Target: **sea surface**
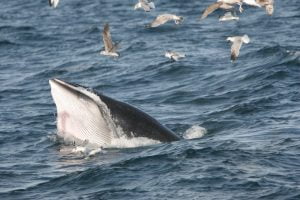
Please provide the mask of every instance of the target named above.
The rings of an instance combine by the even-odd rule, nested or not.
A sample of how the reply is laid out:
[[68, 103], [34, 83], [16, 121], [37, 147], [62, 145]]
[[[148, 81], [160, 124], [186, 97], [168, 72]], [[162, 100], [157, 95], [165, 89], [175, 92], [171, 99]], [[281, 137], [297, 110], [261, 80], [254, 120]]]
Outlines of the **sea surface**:
[[[133, 9], [136, 0], [61, 0], [57, 8], [50, 8], [47, 0], [11, 0], [0, 3], [0, 200], [53, 199], [204, 199], [210, 200], [248, 199], [296, 200], [300, 198], [300, 0], [275, 0], [275, 13], [269, 17], [263, 9], [246, 6], [238, 21], [219, 22], [218, 18], [224, 11], [216, 11], [202, 21], [198, 21], [202, 11], [215, 0], [155, 0], [156, 9], [149, 13]], [[65, 143], [56, 137], [56, 108], [51, 96], [49, 82], [52, 77], [90, 87], [111, 97], [128, 103], [148, 113], [181, 137], [188, 133], [200, 136], [193, 139], [183, 139], [178, 142], [145, 144], [141, 141], [131, 145], [87, 151]], [[103, 45], [101, 33], [106, 22], [110, 24], [113, 41], [120, 41], [120, 58], [114, 59], [99, 55]], [[144, 27], [161, 13], [173, 13], [185, 17], [182, 25], [176, 25], [172, 22], [152, 30]], [[248, 34], [251, 42], [242, 46], [237, 62], [230, 62], [230, 46], [225, 37]], [[186, 53], [186, 58], [174, 63], [163, 56], [166, 49]]]

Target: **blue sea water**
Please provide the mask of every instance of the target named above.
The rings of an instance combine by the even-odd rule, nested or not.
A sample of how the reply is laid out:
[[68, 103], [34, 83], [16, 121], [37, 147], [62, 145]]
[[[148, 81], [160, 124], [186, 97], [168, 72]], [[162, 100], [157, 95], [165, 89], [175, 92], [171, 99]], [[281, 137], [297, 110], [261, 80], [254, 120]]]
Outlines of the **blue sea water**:
[[[238, 22], [219, 23], [218, 18], [223, 12], [218, 10], [200, 23], [198, 19], [204, 9], [214, 1], [210, 0], [201, 1], [157, 0], [155, 12], [133, 11], [134, 0], [61, 0], [56, 9], [50, 8], [47, 0], [14, 0], [2, 2], [0, 6], [0, 185], [0, 199], [223, 199], [300, 199], [300, 23], [300, 4], [298, 0], [283, 1], [275, 0], [275, 11], [272, 17], [265, 14], [265, 10], [246, 6]], [[133, 148], [108, 148], [92, 156], [74, 152], [71, 147], [57, 140], [55, 118], [56, 109], [51, 97], [48, 79], [58, 78], [93, 88], [109, 96], [136, 106], [152, 116], [181, 136], [192, 127], [201, 126], [207, 130], [207, 134], [200, 138]], [[112, 38], [116, 41], [121, 41], [120, 58], [111, 59], [98, 54], [103, 46], [101, 37], [102, 27], [106, 22], [110, 22]], [[153, 29], [145, 29], [145, 25], [153, 20], [156, 15], [167, 12], [183, 16], [185, 21], [179, 27], [172, 23]], [[226, 40], [227, 36], [248, 34], [252, 42], [242, 45], [240, 56], [236, 62], [230, 62], [230, 45]], [[172, 62], [163, 56], [166, 49], [186, 53], [186, 58], [178, 62]]]

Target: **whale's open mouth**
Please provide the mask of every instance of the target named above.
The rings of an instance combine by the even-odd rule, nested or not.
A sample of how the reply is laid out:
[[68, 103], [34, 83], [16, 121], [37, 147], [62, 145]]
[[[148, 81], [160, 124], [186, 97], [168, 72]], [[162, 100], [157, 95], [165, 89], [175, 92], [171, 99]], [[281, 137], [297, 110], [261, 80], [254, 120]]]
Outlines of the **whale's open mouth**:
[[103, 147], [112, 146], [119, 139], [129, 139], [133, 142], [132, 138], [145, 138], [162, 142], [169, 142], [179, 140], [179, 137], [166, 127], [162, 125], [156, 120], [142, 111], [128, 104], [98, 93], [79, 85], [69, 83], [56, 79], [51, 79], [50, 81], [51, 93], [57, 108], [57, 123], [58, 135], [68, 140], [69, 139], [76, 142], [78, 140], [87, 144], [92, 144]]
[[61, 136], [66, 139], [74, 139], [78, 140], [99, 146], [103, 146], [108, 145], [111, 143], [113, 137], [117, 135], [115, 126], [111, 118], [110, 113], [108, 109], [105, 104], [101, 101], [100, 97], [83, 87], [65, 82], [57, 79], [51, 79], [49, 81], [51, 89], [51, 93], [57, 109], [57, 127], [59, 136]]

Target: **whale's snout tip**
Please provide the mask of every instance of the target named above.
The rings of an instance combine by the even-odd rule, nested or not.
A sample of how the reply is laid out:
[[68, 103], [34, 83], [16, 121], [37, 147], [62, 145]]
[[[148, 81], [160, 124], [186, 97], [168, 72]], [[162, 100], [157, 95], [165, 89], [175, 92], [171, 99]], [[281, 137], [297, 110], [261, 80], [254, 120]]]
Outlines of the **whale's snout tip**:
[[49, 82], [50, 86], [58, 82], [58, 79], [54, 78], [50, 79], [49, 78]]
[[66, 85], [66, 82], [65, 82], [61, 80], [56, 78], [51, 78], [53, 79], [49, 79], [49, 83], [51, 87], [55, 85]]

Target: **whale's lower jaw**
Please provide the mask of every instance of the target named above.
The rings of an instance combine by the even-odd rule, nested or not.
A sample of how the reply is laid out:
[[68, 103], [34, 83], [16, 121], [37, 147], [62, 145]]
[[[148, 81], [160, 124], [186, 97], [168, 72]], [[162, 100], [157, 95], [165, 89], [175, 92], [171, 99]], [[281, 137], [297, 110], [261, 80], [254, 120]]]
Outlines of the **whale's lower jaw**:
[[57, 79], [53, 79], [49, 81], [51, 88], [51, 93], [57, 109], [57, 127], [59, 135], [66, 139], [74, 138], [83, 142], [93, 144], [99, 146], [109, 146], [114, 138], [126, 137], [130, 138], [135, 137], [145, 137], [153, 140], [157, 140], [163, 142], [170, 142], [180, 139], [174, 133], [159, 123], [154, 119], [145, 113], [127, 104], [103, 95], [94, 93], [83, 87], [65, 82]]

